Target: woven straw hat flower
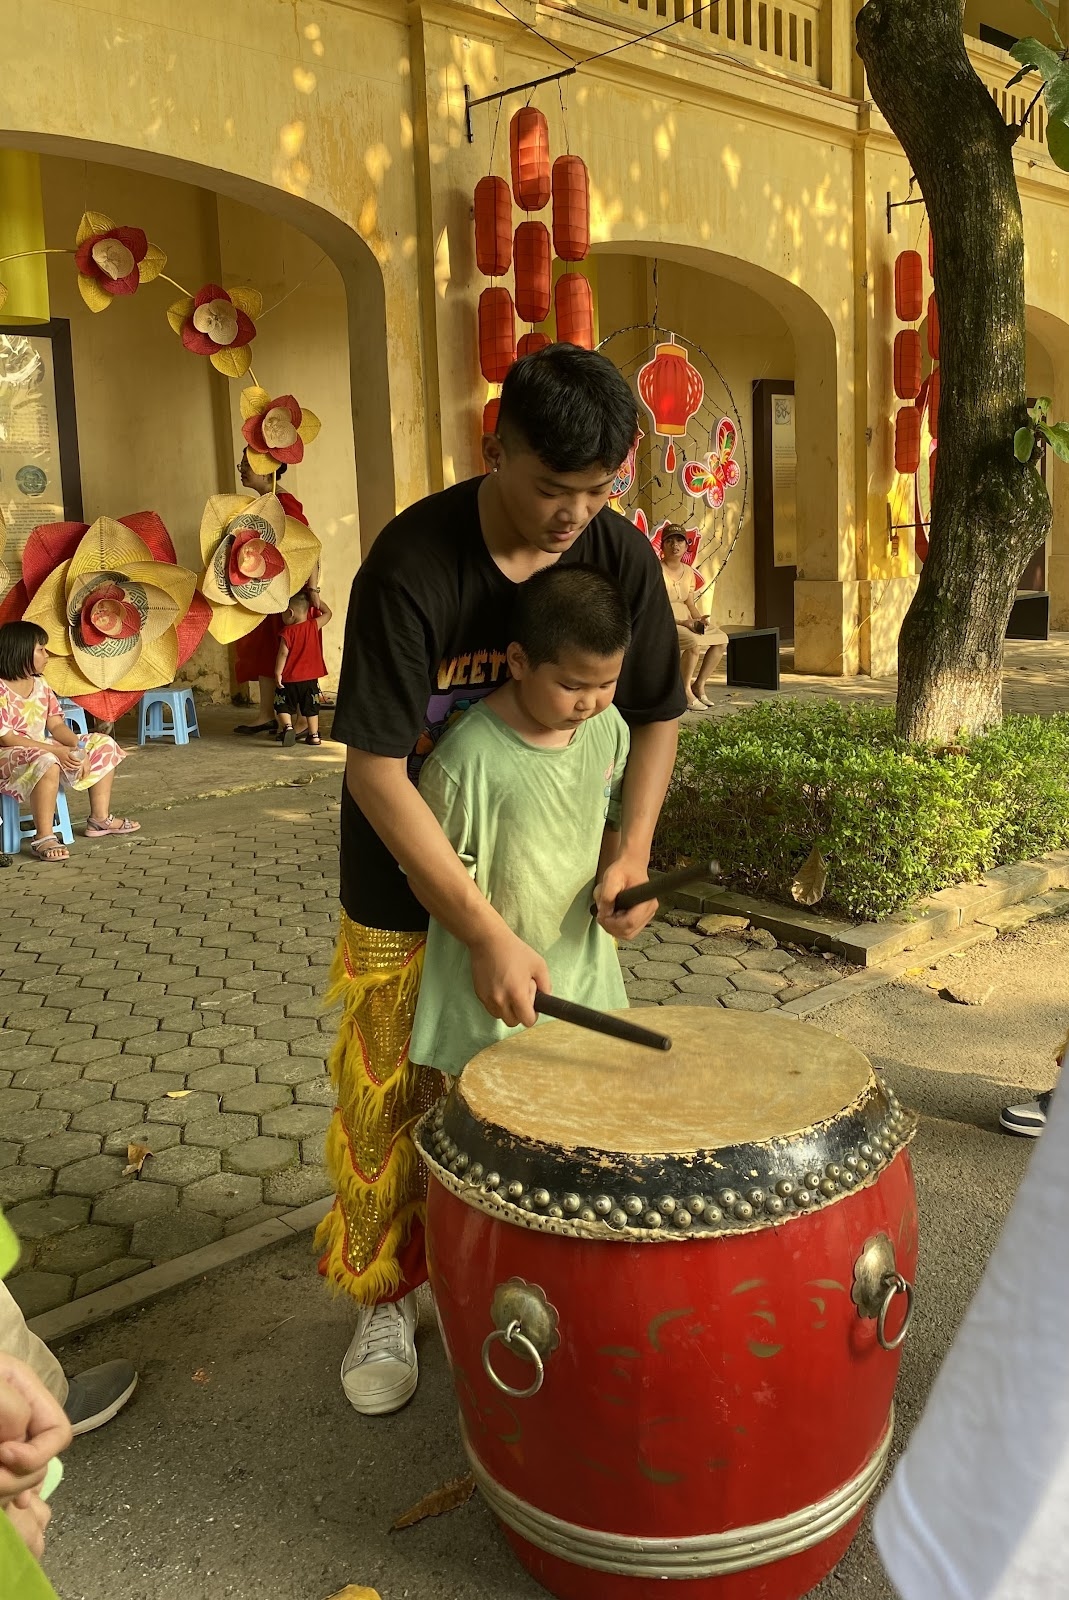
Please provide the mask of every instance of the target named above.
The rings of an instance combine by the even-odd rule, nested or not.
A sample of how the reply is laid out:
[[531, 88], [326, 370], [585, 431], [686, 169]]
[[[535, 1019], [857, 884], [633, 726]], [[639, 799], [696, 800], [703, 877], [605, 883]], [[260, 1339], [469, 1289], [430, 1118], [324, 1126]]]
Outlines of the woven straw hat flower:
[[78, 273], [78, 287], [84, 302], [94, 313], [107, 309], [115, 298], [134, 295], [141, 284], [157, 278], [166, 264], [165, 252], [149, 242], [143, 230], [133, 227], [117, 226], [109, 216], [99, 212], [87, 211], [81, 219], [76, 237], [75, 261]]
[[320, 542], [306, 525], [287, 514], [275, 494], [255, 498], [247, 495], [217, 495], [209, 498], [201, 521], [201, 549], [205, 567], [199, 587], [213, 609], [208, 631], [222, 643], [232, 643], [253, 630], [268, 615], [281, 613], [310, 576], [320, 556]]
[[187, 296], [172, 305], [166, 313], [170, 326], [180, 337], [185, 348], [195, 354], [208, 356], [213, 366], [228, 377], [242, 377], [251, 365], [251, 344], [256, 335], [255, 320], [262, 311], [262, 297], [256, 289], [236, 287], [228, 291], [215, 284], [207, 284], [191, 297]]
[[196, 592], [196, 573], [178, 565], [171, 540], [161, 519], [150, 511], [115, 520], [103, 516], [91, 525], [66, 523], [44, 524], [33, 530], [23, 551], [23, 579], [5, 600], [2, 621], [11, 620], [10, 609], [45, 629], [51, 659], [45, 676], [57, 694], [78, 700], [96, 715], [113, 719], [137, 703], [144, 691], [169, 684], [200, 642], [210, 621], [210, 607]]
[[320, 419], [312, 412], [301, 407], [292, 395], [285, 395], [272, 399], [264, 389], [252, 387], [243, 391], [240, 398], [241, 415], [244, 420], [242, 431], [247, 447], [247, 457], [252, 470], [260, 475], [269, 476], [282, 464], [298, 464], [303, 460], [305, 447], [315, 439], [321, 428]]

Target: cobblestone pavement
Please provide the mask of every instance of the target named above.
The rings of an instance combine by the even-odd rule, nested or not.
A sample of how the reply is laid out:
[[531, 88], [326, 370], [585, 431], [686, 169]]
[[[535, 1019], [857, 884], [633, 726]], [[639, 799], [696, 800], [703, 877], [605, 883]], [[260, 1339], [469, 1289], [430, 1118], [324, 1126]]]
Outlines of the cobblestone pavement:
[[[24, 1245], [12, 1292], [31, 1316], [321, 1197], [329, 1191], [321, 1149], [333, 1099], [325, 1065], [333, 1024], [322, 1012], [336, 904], [337, 794], [334, 784], [192, 803], [147, 815], [141, 835], [81, 847], [62, 868], [23, 860], [2, 875], [4, 913], [0, 935], [0, 1201]], [[133, 1142], [152, 1150], [138, 1177], [125, 1171]]]
[[794, 945], [780, 946], [770, 931], [750, 928], [744, 917], [715, 914], [705, 915], [671, 911], [619, 950], [629, 1002], [635, 1007], [666, 1004], [707, 1006], [718, 1004], [733, 1010], [771, 1011], [857, 969], [835, 956], [814, 954]]

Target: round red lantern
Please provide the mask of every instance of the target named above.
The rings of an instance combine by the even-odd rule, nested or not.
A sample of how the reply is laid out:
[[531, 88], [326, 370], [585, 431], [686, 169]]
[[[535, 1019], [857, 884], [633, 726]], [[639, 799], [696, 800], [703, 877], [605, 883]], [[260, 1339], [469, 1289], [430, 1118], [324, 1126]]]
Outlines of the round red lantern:
[[566, 155], [557, 158], [552, 167], [553, 242], [556, 255], [564, 261], [578, 261], [584, 259], [589, 252], [590, 232], [589, 195], [589, 175], [585, 162], [578, 156]]
[[516, 229], [514, 244], [515, 274], [515, 297], [517, 314], [522, 321], [533, 324], [541, 323], [549, 314], [552, 288], [550, 235], [546, 225], [539, 221], [525, 221]]
[[654, 357], [640, 369], [636, 382], [640, 397], [653, 420], [655, 434], [668, 440], [665, 448], [664, 465], [667, 472], [675, 471], [676, 459], [674, 440], [685, 435], [690, 421], [700, 408], [704, 394], [704, 383], [699, 371], [690, 363], [687, 348], [676, 342], [673, 335], [669, 342], [656, 345]]
[[551, 178], [548, 125], [544, 114], [536, 108], [527, 105], [513, 116], [510, 127], [510, 149], [513, 193], [518, 207], [527, 212], [542, 210], [549, 200], [551, 191]]
[[477, 183], [474, 196], [476, 258], [479, 271], [486, 276], [499, 277], [508, 272], [512, 262], [512, 202], [509, 187], [505, 179], [497, 176], [486, 176]]
[[939, 434], [939, 415], [941, 392], [941, 369], [937, 366], [932, 369], [929, 380], [928, 401], [928, 411], [929, 429], [932, 439], [937, 441]]
[[514, 306], [510, 292], [502, 287], [490, 287], [482, 292], [479, 302], [479, 347], [481, 372], [489, 383], [502, 382], [515, 358], [516, 342]]
[[554, 303], [558, 341], [593, 350], [594, 344], [593, 300], [590, 283], [582, 273], [568, 271], [558, 278], [554, 292]]
[[894, 275], [896, 316], [902, 321], [912, 322], [921, 318], [923, 302], [923, 261], [918, 251], [902, 251], [896, 259]]
[[927, 310], [927, 346], [929, 355], [933, 361], [938, 361], [940, 357], [940, 326], [937, 301], [934, 292], [929, 296]]
[[483, 434], [495, 434], [497, 427], [500, 408], [500, 398], [495, 397], [489, 400], [484, 407], [482, 417], [482, 428]]
[[915, 406], [907, 405], [897, 411], [895, 426], [895, 470], [899, 473], [912, 475], [917, 472], [920, 462], [921, 428], [921, 413]]
[[897, 334], [894, 343], [894, 393], [901, 400], [915, 400], [920, 392], [922, 380], [922, 353], [919, 333], [913, 329], [904, 329]]
[[534, 354], [548, 346], [550, 341], [547, 335], [539, 331], [531, 331], [521, 336], [518, 342], [517, 351], [517, 359]]

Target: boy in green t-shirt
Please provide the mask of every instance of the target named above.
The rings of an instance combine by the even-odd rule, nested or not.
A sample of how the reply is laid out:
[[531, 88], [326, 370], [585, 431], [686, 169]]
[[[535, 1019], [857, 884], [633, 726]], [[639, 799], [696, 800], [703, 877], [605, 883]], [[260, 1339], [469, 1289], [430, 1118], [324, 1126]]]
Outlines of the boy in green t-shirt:
[[[555, 563], [519, 586], [508, 658], [511, 681], [472, 707], [450, 728], [423, 766], [419, 789], [475, 882], [514, 933], [544, 958], [541, 988], [600, 1009], [625, 1007], [627, 1002], [613, 939], [590, 914], [592, 891], [619, 848], [620, 794], [629, 746], [629, 728], [611, 704], [631, 632], [629, 611], [617, 584], [601, 570]], [[432, 918], [410, 1049], [412, 1061], [456, 1075], [479, 1050], [517, 1030], [491, 1017], [475, 995], [469, 950]]]

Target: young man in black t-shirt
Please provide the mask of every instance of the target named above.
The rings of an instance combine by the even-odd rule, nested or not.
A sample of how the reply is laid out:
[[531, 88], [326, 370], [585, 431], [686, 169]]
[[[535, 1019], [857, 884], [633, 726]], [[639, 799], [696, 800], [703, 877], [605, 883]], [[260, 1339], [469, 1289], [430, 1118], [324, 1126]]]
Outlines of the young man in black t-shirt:
[[631, 938], [655, 911], [654, 901], [617, 916], [612, 910], [618, 892], [646, 880], [653, 831], [674, 762], [679, 717], [684, 709], [675, 627], [656, 555], [639, 530], [607, 507], [612, 481], [637, 435], [637, 407], [627, 383], [603, 355], [557, 344], [515, 363], [503, 385], [497, 434], [482, 441], [487, 474], [424, 499], [393, 520], [379, 537], [353, 582], [333, 736], [348, 746], [341, 829], [342, 926], [330, 997], [344, 1002], [341, 1029], [331, 1064], [339, 1101], [326, 1146], [338, 1199], [317, 1234], [321, 1273], [358, 1300], [359, 1326], [342, 1364], [342, 1384], [354, 1408], [369, 1415], [393, 1411], [416, 1389], [415, 1290], [426, 1275], [422, 1241], [425, 1181], [410, 1134], [414, 1119], [440, 1094], [440, 1080], [407, 1060], [428, 913], [470, 949], [475, 990], [490, 1014], [511, 1025], [534, 1025], [533, 994], [550, 987], [545, 961], [512, 932], [477, 889], [414, 785], [420, 765], [450, 721], [505, 680], [515, 586], [553, 563], [583, 562], [608, 571], [624, 591], [633, 631], [614, 701], [633, 737], [624, 788], [621, 851], [595, 892], [603, 927], [618, 937]]

